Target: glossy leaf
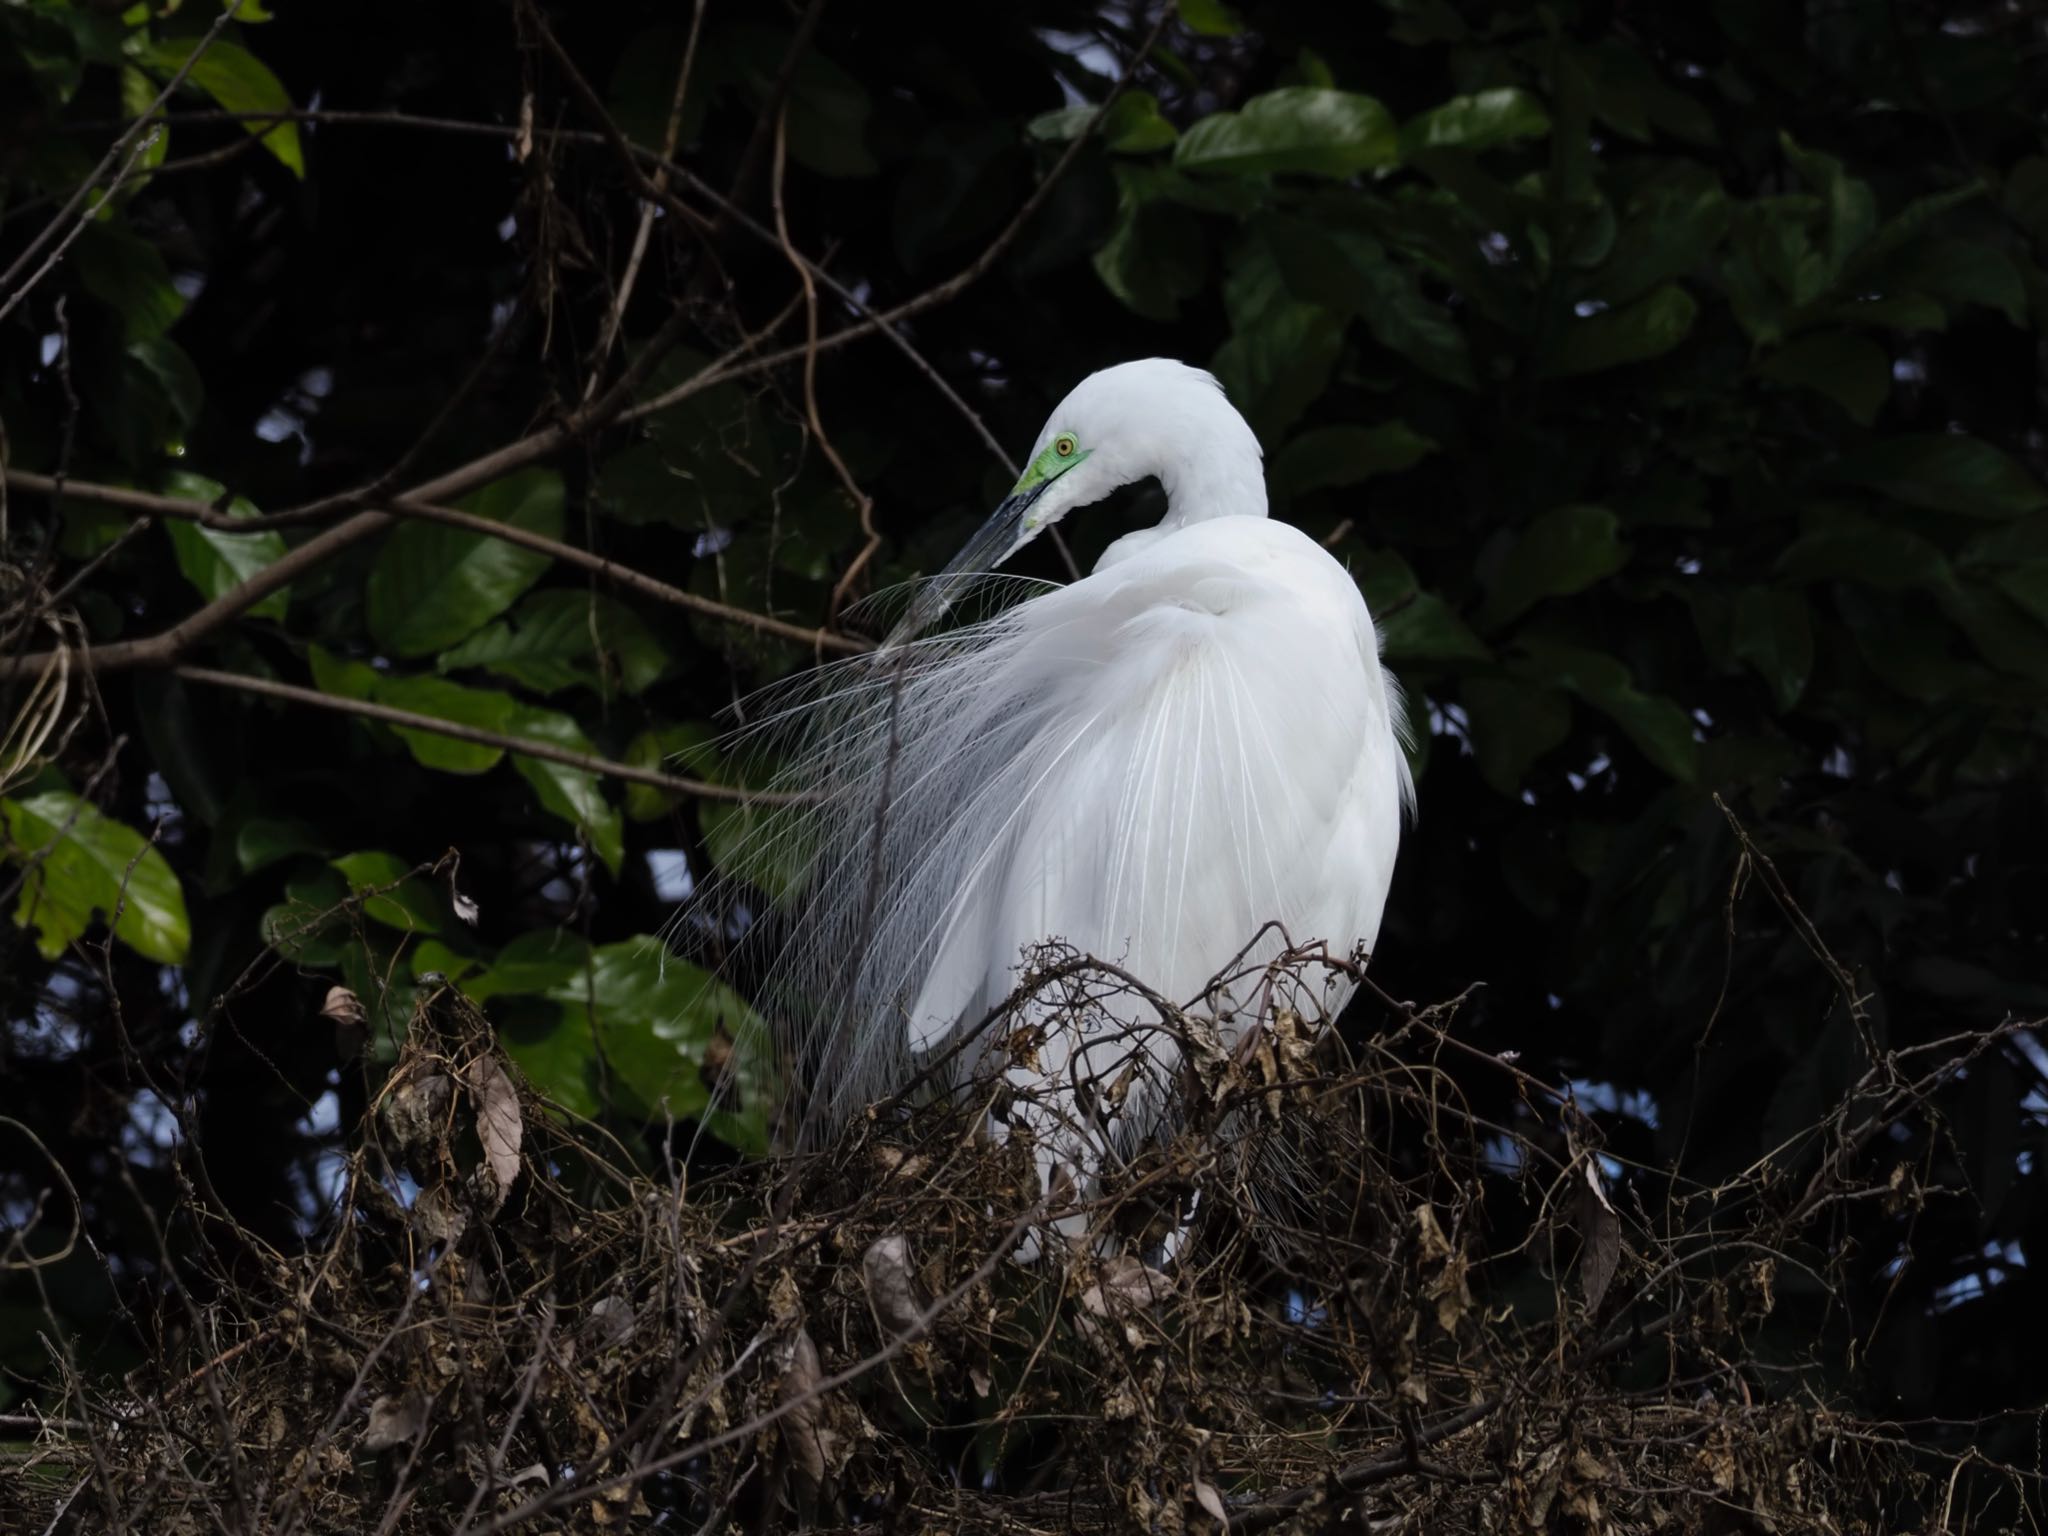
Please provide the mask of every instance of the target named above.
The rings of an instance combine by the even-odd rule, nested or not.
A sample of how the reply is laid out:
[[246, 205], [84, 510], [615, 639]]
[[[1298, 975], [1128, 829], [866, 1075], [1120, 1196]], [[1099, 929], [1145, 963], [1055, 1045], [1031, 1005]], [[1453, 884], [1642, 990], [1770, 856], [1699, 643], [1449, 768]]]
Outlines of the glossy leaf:
[[545, 694], [574, 687], [639, 694], [668, 670], [669, 656], [660, 642], [632, 610], [615, 599], [581, 590], [551, 589], [528, 594], [507, 619], [495, 621], [437, 657], [436, 668], [444, 673], [477, 666]]
[[1564, 694], [1491, 677], [1473, 677], [1465, 680], [1460, 691], [1471, 720], [1471, 743], [1481, 775], [1489, 786], [1503, 795], [1515, 796], [1533, 765], [1566, 741], [1571, 729], [1571, 708]]
[[1392, 118], [1376, 99], [1354, 93], [1311, 87], [1289, 87], [1252, 98], [1241, 111], [1216, 113], [1193, 124], [1182, 136], [1175, 150], [1175, 163], [1188, 170], [1228, 174], [1291, 173], [1341, 179], [1395, 162], [1399, 143]]
[[0, 799], [0, 823], [4, 823], [6, 862], [19, 866], [21, 882], [14, 913], [15, 923], [36, 933], [39, 953], [54, 959], [98, 921], [112, 920], [114, 936], [137, 953], [166, 964], [183, 964], [190, 948], [191, 930], [182, 886], [160, 850], [134, 830], [103, 815], [94, 805], [67, 791], [52, 790], [19, 799]]
[[[195, 59], [186, 77], [187, 83], [209, 96], [223, 111], [252, 116], [246, 127], [276, 159], [300, 178], [305, 174], [304, 156], [296, 124], [289, 121], [261, 121], [259, 114], [291, 114], [294, 104], [275, 74], [244, 47], [226, 40], [215, 40]], [[195, 38], [146, 42], [136, 51], [138, 60], [164, 80], [174, 76], [194, 50]]]
[[[449, 648], [507, 610], [549, 568], [549, 557], [500, 540], [436, 523], [403, 520], [384, 541], [365, 589], [369, 632], [392, 656], [415, 657]], [[557, 539], [563, 528], [563, 489], [559, 476], [547, 471], [527, 470], [501, 480], [460, 504], [464, 511]]]
[[1437, 450], [1438, 444], [1396, 419], [1372, 426], [1340, 425], [1309, 430], [1292, 440], [1275, 458], [1270, 474], [1274, 489], [1281, 494], [1298, 495], [1321, 489], [1358, 484], [1366, 479], [1405, 470]]
[[[431, 676], [396, 677], [375, 676], [371, 696], [378, 703], [493, 733], [508, 734], [520, 705], [506, 692], [474, 688]], [[393, 726], [394, 730], [419, 764], [445, 772], [466, 775], [487, 772], [504, 756], [503, 749], [421, 730]]]
[[[203, 597], [213, 600], [284, 555], [286, 546], [282, 535], [272, 529], [237, 535], [175, 518], [164, 521], [180, 569]], [[173, 472], [165, 486], [169, 494], [212, 505], [220, 504], [225, 495], [225, 486], [186, 472]], [[253, 616], [282, 620], [287, 612], [289, 589], [272, 593], [246, 610]], [[260, 514], [246, 498], [236, 497], [219, 509], [234, 517], [253, 517]]]
[[1542, 599], [1577, 593], [1622, 569], [1628, 553], [1619, 536], [1619, 520], [1608, 507], [1569, 504], [1543, 513], [1524, 531], [1506, 557], [1480, 616], [1481, 627], [1491, 630], [1507, 623]]
[[1557, 342], [1539, 358], [1537, 371], [1542, 377], [1559, 378], [1573, 377], [1657, 358], [1678, 346], [1690, 335], [1699, 305], [1682, 287], [1667, 285], [1622, 308], [1601, 311], [1568, 323]]
[[1226, 37], [1236, 35], [1242, 30], [1243, 22], [1234, 9], [1223, 0], [1174, 0], [1181, 24], [1191, 32], [1203, 36]]
[[1864, 485], [1906, 505], [1981, 517], [2009, 518], [2048, 507], [2048, 492], [2019, 462], [1981, 439], [1958, 433], [1902, 435], [1872, 443], [1844, 461], [1838, 471], [1839, 478]]
[[[1143, 154], [1172, 146], [1178, 136], [1175, 126], [1162, 115], [1157, 97], [1143, 89], [1124, 92], [1111, 103], [1097, 132], [1103, 146], [1115, 154]], [[1057, 142], [1069, 141], [1089, 129], [1103, 109], [1085, 104], [1040, 115], [1027, 125], [1027, 131], [1033, 139]]]
[[1400, 128], [1399, 145], [1403, 157], [1438, 149], [1481, 150], [1549, 134], [1550, 119], [1539, 100], [1518, 88], [1503, 88], [1460, 96], [1409, 120]]
[[1833, 401], [1852, 419], [1865, 426], [1871, 425], [1888, 397], [1892, 381], [1890, 356], [1882, 346], [1863, 336], [1845, 331], [1817, 331], [1796, 339], [1765, 360], [1757, 369], [1758, 375], [1777, 383], [1808, 389]]
[[[608, 869], [617, 875], [623, 856], [622, 813], [606, 799], [595, 774], [543, 759], [519, 755], [513, 759], [518, 772], [533, 785], [544, 808], [576, 827]], [[596, 750], [573, 719], [565, 714], [518, 704], [511, 712], [505, 727], [510, 734], [595, 756]]]
[[1797, 592], [1752, 586], [1737, 594], [1734, 607], [1733, 650], [1737, 659], [1750, 665], [1768, 685], [1779, 710], [1788, 711], [1796, 705], [1811, 674], [1814, 661], [1814, 642], [1809, 608], [1806, 599]]
[[443, 931], [443, 903], [428, 884], [412, 874], [413, 864], [385, 851], [364, 851], [343, 856], [329, 862], [346, 879], [351, 893], [363, 899], [363, 915], [378, 923], [409, 933], [437, 934]]
[[1578, 696], [1613, 720], [1651, 763], [1679, 782], [1692, 783], [1698, 775], [1698, 745], [1694, 720], [1673, 701], [1639, 691], [1626, 667], [1615, 658], [1580, 647], [1547, 640], [1528, 643], [1519, 667], [1530, 678]]

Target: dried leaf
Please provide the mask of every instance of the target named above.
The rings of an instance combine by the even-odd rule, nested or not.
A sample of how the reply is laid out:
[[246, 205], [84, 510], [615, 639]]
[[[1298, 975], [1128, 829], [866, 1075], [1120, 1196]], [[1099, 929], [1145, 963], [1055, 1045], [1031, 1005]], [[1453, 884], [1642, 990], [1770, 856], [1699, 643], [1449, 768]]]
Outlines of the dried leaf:
[[1414, 1219], [1417, 1231], [1417, 1256], [1425, 1263], [1442, 1261], [1451, 1257], [1453, 1250], [1439, 1223], [1431, 1206], [1425, 1204], [1416, 1209]]
[[1198, 1477], [1191, 1482], [1191, 1491], [1201, 1507], [1227, 1531], [1229, 1526], [1227, 1510], [1219, 1491], [1212, 1485]]
[[411, 1442], [419, 1436], [427, 1424], [429, 1402], [423, 1394], [415, 1392], [401, 1395], [386, 1394], [376, 1399], [370, 1406], [361, 1440], [363, 1450], [378, 1452]]
[[445, 1185], [437, 1183], [422, 1190], [414, 1201], [413, 1212], [421, 1231], [430, 1241], [451, 1244], [459, 1240], [467, 1226], [467, 1217], [450, 1196]]
[[349, 987], [337, 985], [329, 989], [319, 1014], [333, 1022], [336, 1054], [343, 1061], [352, 1060], [362, 1048], [369, 1031], [369, 1023], [365, 1009], [356, 994]]
[[1117, 1255], [1103, 1262], [1098, 1282], [1082, 1293], [1082, 1304], [1097, 1316], [1108, 1317], [1113, 1306], [1143, 1309], [1171, 1295], [1173, 1291], [1172, 1281], [1162, 1272], [1148, 1267], [1130, 1255]]
[[1588, 1312], [1597, 1312], [1617, 1270], [1620, 1253], [1620, 1221], [1604, 1190], [1596, 1160], [1588, 1156], [1584, 1164], [1578, 1202], [1578, 1221], [1584, 1244], [1580, 1265], [1581, 1290]]
[[471, 1061], [465, 1074], [492, 1192], [488, 1213], [496, 1214], [519, 1173], [523, 1122], [516, 1091], [509, 1077], [494, 1058], [482, 1055]]
[[473, 928], [477, 926], [480, 920], [480, 910], [477, 903], [470, 897], [460, 892], [453, 892], [451, 902], [454, 913], [461, 922]]
[[448, 1109], [452, 1098], [452, 1087], [445, 1074], [432, 1070], [404, 1075], [394, 1083], [383, 1102], [381, 1111], [387, 1126], [401, 1149], [414, 1154], [428, 1151], [439, 1145], [446, 1130]]
[[631, 1339], [637, 1327], [637, 1317], [631, 1302], [623, 1296], [607, 1295], [593, 1305], [584, 1325], [585, 1336], [591, 1348], [601, 1350], [622, 1345]]
[[346, 986], [337, 985], [330, 988], [319, 1013], [339, 1025], [345, 1025], [367, 1030], [367, 1017], [363, 1006], [356, 994]]
[[863, 1254], [862, 1271], [869, 1301], [879, 1326], [888, 1336], [907, 1337], [924, 1329], [924, 1305], [919, 1296], [908, 1241], [902, 1234], [888, 1234], [872, 1243]]
[[793, 1471], [806, 1491], [816, 1492], [833, 1460], [836, 1437], [825, 1425], [825, 1400], [820, 1387], [824, 1377], [816, 1347], [807, 1330], [799, 1329], [794, 1339], [790, 1364], [780, 1384], [780, 1399], [788, 1407], [783, 1417], [783, 1432]]

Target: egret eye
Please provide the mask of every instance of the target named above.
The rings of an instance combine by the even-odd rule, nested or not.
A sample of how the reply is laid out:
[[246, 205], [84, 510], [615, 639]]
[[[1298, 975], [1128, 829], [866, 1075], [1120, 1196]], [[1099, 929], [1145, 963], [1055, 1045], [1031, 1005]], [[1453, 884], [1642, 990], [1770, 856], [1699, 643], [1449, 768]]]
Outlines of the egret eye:
[[1056, 454], [1062, 458], [1071, 458], [1076, 450], [1076, 440], [1071, 434], [1063, 434], [1055, 440], [1054, 447]]

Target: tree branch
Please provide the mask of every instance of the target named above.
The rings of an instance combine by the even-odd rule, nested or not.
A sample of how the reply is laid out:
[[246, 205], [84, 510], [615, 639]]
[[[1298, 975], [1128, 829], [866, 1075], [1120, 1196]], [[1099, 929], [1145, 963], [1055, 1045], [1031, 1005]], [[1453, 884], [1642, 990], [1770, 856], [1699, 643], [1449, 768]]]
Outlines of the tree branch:
[[669, 775], [656, 770], [640, 768], [530, 739], [478, 728], [410, 711], [258, 677], [178, 664], [169, 671], [183, 680], [374, 720], [395, 727], [423, 732], [547, 761], [597, 775], [706, 799], [742, 803], [786, 803], [786, 797]]
[[[0, 320], [4, 320], [53, 267], [87, 224], [84, 216], [72, 222], [87, 197], [116, 162], [120, 162], [114, 183], [117, 187], [127, 177], [134, 160], [148, 144], [144, 131], [229, 23], [238, 15], [245, 0], [231, 0], [146, 110], [139, 114], [44, 229], [36, 236], [0, 277]], [[71, 225], [39, 268], [11, 293], [7, 290], [62, 226]]]
[[[593, 573], [619, 586], [668, 605], [812, 647], [851, 655], [871, 648], [865, 642], [827, 631], [811, 629], [711, 599], [659, 580], [584, 549], [523, 528], [452, 508], [406, 498], [395, 498], [378, 512], [454, 527], [523, 547]], [[27, 472], [7, 471], [4, 482], [17, 489], [54, 498], [65, 496], [114, 507], [145, 517], [170, 517], [226, 533], [247, 534], [278, 525], [274, 519], [233, 517], [196, 501], [87, 482], [64, 480]], [[297, 514], [285, 514], [287, 521], [298, 522]], [[110, 647], [93, 653], [102, 659]]]
[[[989, 272], [1045, 202], [1085, 147], [1138, 66], [1150, 54], [1174, 12], [1164, 7], [1124, 77], [995, 239], [954, 277], [902, 303], [816, 340], [752, 357], [759, 339], [750, 337], [682, 384], [651, 399], [627, 407], [624, 400], [678, 337], [679, 317], [673, 317], [618, 382], [599, 399], [568, 414], [562, 422], [526, 436], [394, 497], [378, 498], [386, 503], [429, 504], [464, 494], [544, 458], [596, 427], [642, 420], [715, 385], [759, 374], [850, 343], [947, 303]], [[373, 510], [359, 513], [308, 541], [176, 624], [154, 636], [92, 648], [82, 658], [92, 672], [173, 664], [193, 646], [264, 598], [354, 544], [392, 525], [393, 513]], [[47, 652], [0, 658], [0, 682], [38, 672], [48, 659]], [[345, 506], [366, 498], [361, 492], [328, 500], [323, 506]], [[242, 121], [311, 114], [226, 114]], [[462, 125], [500, 138], [513, 130]], [[387, 114], [361, 114], [355, 120], [386, 120]], [[643, 177], [644, 191], [654, 192], [652, 182]], [[664, 204], [672, 194], [657, 192]]]

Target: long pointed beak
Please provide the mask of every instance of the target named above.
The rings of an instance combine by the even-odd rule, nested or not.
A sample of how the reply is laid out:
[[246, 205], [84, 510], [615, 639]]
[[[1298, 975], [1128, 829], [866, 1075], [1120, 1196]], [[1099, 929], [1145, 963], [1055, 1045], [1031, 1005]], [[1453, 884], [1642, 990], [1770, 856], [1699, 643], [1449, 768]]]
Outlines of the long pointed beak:
[[1046, 480], [1006, 498], [942, 571], [919, 586], [907, 611], [880, 648], [884, 653], [912, 641], [946, 615], [974, 579], [996, 568], [1036, 536], [1038, 529], [1024, 525], [1030, 510], [1053, 484]]

